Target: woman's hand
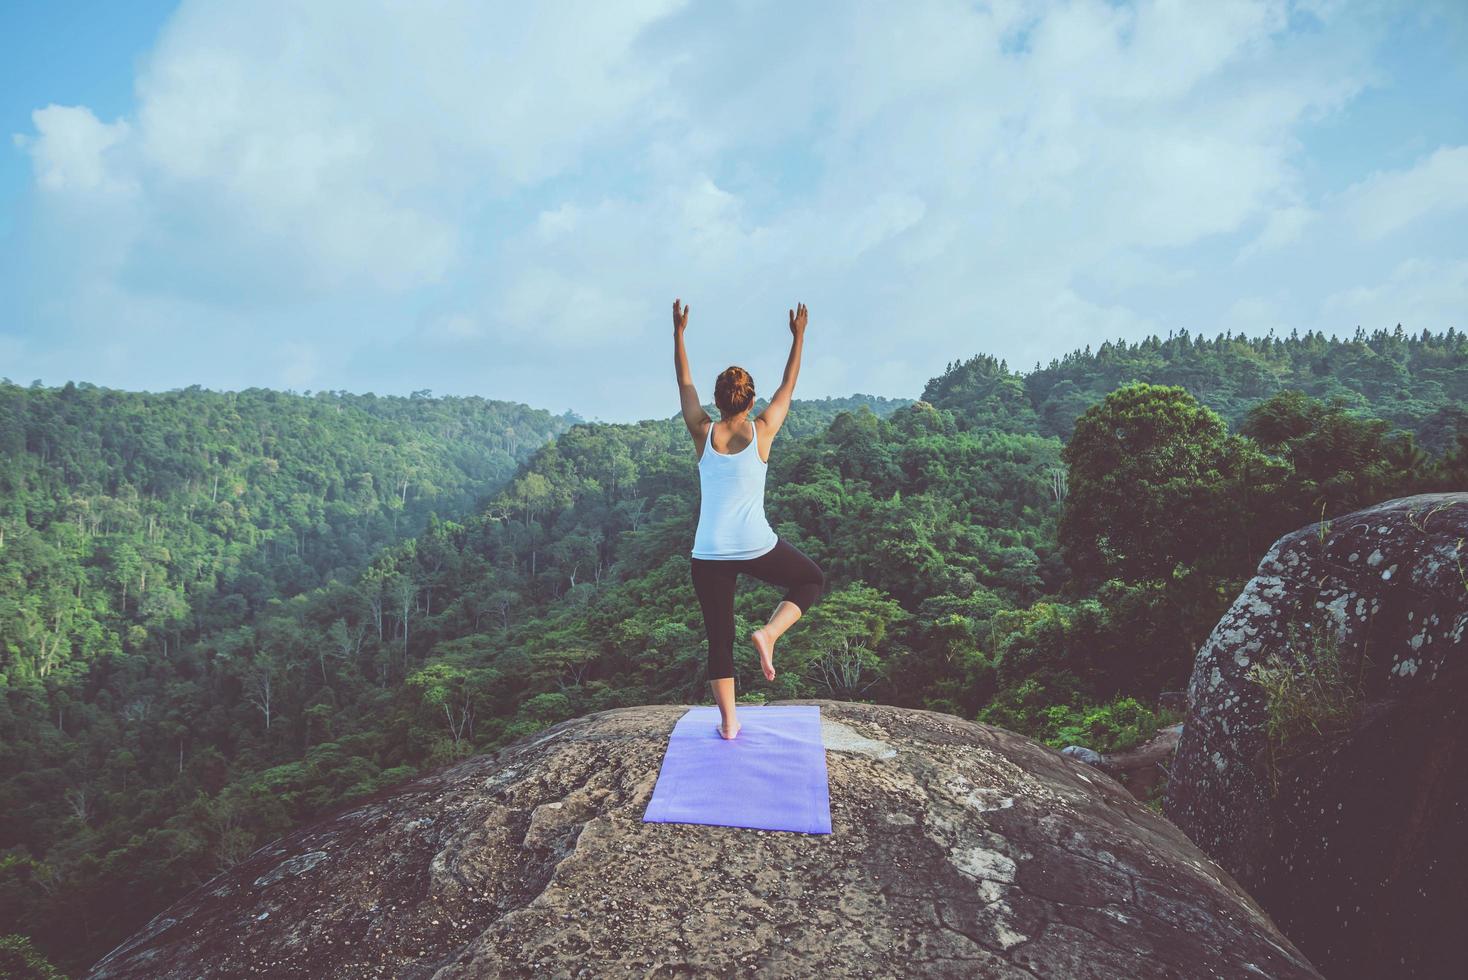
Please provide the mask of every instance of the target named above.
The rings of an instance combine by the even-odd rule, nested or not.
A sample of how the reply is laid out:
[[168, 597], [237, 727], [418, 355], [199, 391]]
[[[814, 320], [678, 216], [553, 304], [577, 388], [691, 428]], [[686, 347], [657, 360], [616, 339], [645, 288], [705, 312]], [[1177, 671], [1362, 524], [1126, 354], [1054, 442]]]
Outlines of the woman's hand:
[[806, 327], [807, 321], [807, 311], [804, 304], [798, 304], [797, 309], [789, 311], [790, 319], [790, 329], [793, 335], [798, 336], [802, 335]]
[[673, 306], [673, 317], [675, 332], [681, 333], [687, 326], [690, 307], [686, 305], [682, 306], [681, 311], [679, 299], [675, 299]]

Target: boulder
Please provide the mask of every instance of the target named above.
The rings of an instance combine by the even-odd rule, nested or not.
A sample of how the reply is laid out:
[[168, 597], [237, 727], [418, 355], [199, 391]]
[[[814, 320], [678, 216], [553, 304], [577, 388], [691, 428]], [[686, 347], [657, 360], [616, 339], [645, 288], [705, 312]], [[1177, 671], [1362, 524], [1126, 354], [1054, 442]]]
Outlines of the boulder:
[[1243, 890], [1171, 823], [1140, 805], [1111, 778], [1022, 736], [941, 713], [855, 703], [800, 701], [822, 707], [834, 832], [828, 836], [642, 821], [672, 728], [686, 705], [618, 708], [563, 722], [495, 753], [441, 769], [270, 844], [176, 903], [99, 962], [88, 975], [101, 978], [301, 977], [858, 976], [1068, 977], [1319, 977], [1318, 973]]
[[[1164, 812], [1247, 888], [1326, 974], [1344, 977], [1468, 976], [1468, 957], [1456, 934], [1456, 921], [1468, 892], [1468, 749], [1465, 720], [1468, 686], [1468, 493], [1406, 497], [1304, 528], [1278, 540], [1262, 559], [1256, 573], [1199, 650], [1188, 687], [1189, 711], [1164, 798]], [[1269, 737], [1265, 690], [1246, 673], [1273, 653], [1321, 677], [1333, 649], [1360, 698], [1341, 721], [1290, 744]]]
[[1060, 750], [1062, 754], [1076, 759], [1081, 762], [1094, 767], [1101, 767], [1104, 760], [1102, 754], [1088, 747], [1077, 745], [1069, 745]]

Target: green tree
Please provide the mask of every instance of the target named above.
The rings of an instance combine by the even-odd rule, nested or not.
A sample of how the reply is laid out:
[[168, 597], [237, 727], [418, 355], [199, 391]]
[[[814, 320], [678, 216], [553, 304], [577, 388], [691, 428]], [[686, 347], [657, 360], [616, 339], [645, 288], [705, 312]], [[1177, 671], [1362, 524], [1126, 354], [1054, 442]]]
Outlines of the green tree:
[[474, 653], [463, 644], [444, 643], [438, 648], [439, 654], [405, 679], [406, 688], [415, 694], [422, 708], [436, 717], [452, 746], [451, 755], [460, 755], [473, 743], [476, 708], [485, 699], [486, 691], [498, 675], [491, 669], [474, 663]]
[[909, 616], [895, 600], [871, 586], [854, 583], [823, 596], [807, 615], [809, 620], [797, 634], [787, 634], [793, 642], [776, 647], [786, 670], [802, 674], [827, 695], [842, 698], [852, 698], [866, 692], [884, 678], [884, 656], [889, 636], [907, 622]]
[[1224, 523], [1231, 474], [1227, 429], [1222, 419], [1181, 388], [1136, 382], [1119, 388], [1081, 416], [1063, 454], [1069, 473], [1069, 490], [1058, 530], [1068, 563], [1079, 574], [1094, 579], [1110, 574], [1130, 580], [1172, 576], [1181, 567], [1198, 565], [1237, 527]]
[[1302, 514], [1333, 516], [1355, 510], [1430, 482], [1432, 463], [1409, 432], [1392, 431], [1390, 422], [1351, 410], [1340, 397], [1327, 404], [1298, 390], [1285, 390], [1251, 408], [1240, 431], [1289, 465], [1289, 474], [1272, 504], [1272, 512], [1264, 515], [1269, 524], [1282, 532]]

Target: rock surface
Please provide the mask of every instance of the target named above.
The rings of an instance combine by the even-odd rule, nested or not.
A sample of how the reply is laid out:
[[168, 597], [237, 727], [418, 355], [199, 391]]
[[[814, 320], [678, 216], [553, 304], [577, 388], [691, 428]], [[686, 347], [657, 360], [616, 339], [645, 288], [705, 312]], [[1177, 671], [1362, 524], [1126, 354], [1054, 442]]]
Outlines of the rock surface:
[[175, 904], [92, 968], [93, 978], [308, 977], [688, 976], [963, 977], [1319, 977], [1318, 973], [1247, 895], [1172, 824], [1138, 804], [1112, 779], [1024, 737], [941, 713], [832, 701], [801, 701], [821, 705], [835, 832], [826, 836], [642, 821], [672, 728], [687, 706], [648, 706], [605, 711], [559, 724], [501, 751], [446, 768], [271, 844]]
[[[1455, 926], [1468, 894], [1468, 724], [1468, 493], [1404, 497], [1281, 537], [1263, 558], [1255, 575], [1200, 649], [1189, 684], [1189, 712], [1164, 799], [1164, 812], [1238, 879], [1326, 974], [1333, 977], [1468, 976], [1468, 953]], [[1328, 647], [1332, 636], [1343, 664], [1360, 679], [1366, 694], [1344, 732], [1305, 740], [1294, 753], [1268, 748], [1264, 691], [1244, 674], [1272, 652], [1313, 663]]]

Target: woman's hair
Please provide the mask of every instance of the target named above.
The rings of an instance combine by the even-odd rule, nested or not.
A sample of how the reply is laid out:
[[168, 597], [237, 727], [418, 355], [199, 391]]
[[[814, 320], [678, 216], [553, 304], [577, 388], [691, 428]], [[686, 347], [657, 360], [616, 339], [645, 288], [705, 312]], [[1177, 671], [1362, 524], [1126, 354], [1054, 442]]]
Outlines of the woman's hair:
[[718, 376], [715, 387], [715, 402], [725, 417], [736, 415], [745, 410], [753, 403], [755, 396], [754, 382], [750, 374], [739, 366], [731, 366]]

